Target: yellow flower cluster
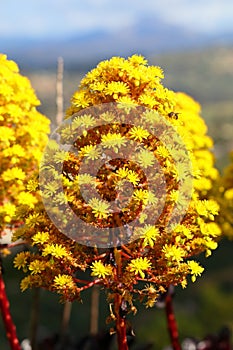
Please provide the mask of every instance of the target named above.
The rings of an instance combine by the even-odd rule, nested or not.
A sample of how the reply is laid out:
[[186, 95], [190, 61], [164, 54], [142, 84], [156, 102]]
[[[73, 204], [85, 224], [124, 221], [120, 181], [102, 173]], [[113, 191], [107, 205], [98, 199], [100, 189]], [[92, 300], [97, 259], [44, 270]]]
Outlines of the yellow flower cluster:
[[[186, 286], [189, 274], [193, 282], [204, 270], [199, 264], [190, 258], [204, 251], [208, 256], [217, 246], [216, 240], [221, 232], [214, 219], [218, 212], [218, 204], [207, 196], [217, 173], [213, 165], [213, 157], [209, 149], [212, 145], [212, 141], [206, 134], [207, 129], [200, 116], [200, 106], [185, 94], [176, 94], [162, 86], [161, 80], [163, 76], [161, 68], [148, 65], [143, 57], [135, 55], [126, 59], [118, 57], [102, 62], [84, 77], [78, 91], [73, 95], [71, 107], [67, 110], [67, 118], [71, 118], [71, 123], [62, 125], [58, 132], [61, 140], [65, 144], [72, 140], [73, 151], [60, 151], [55, 141], [50, 142], [44, 160], [45, 167], [50, 161], [45, 184], [40, 185], [48, 202], [55, 203], [57, 208], [50, 207], [53, 214], [67, 202], [77, 216], [94, 228], [115, 229], [109, 240], [96, 233], [96, 245], [90, 248], [88, 232], [70, 224], [70, 239], [62, 234], [51, 221], [40, 203], [33, 209], [24, 210], [23, 218], [27, 224], [16, 232], [15, 237], [25, 239], [31, 244], [37, 247], [37, 253], [27, 255], [25, 265], [16, 257], [16, 266], [28, 269], [29, 276], [22, 281], [22, 289], [36, 285], [60, 293], [71, 301], [92, 283], [79, 280], [79, 272], [88, 269], [91, 275], [97, 278], [98, 282], [113, 293], [120, 292], [130, 302], [136, 294], [141, 301], [142, 293], [146, 297], [146, 305], [153, 305], [160, 290], [172, 284]], [[169, 142], [174, 135], [168, 127], [165, 131], [161, 123], [161, 116], [181, 137], [188, 151], [193, 170], [193, 186], [189, 198], [185, 187], [180, 191], [180, 182], [187, 177], [188, 169], [185, 159], [185, 150], [179, 147], [179, 138], [172, 140], [174, 147], [169, 149]], [[122, 123], [115, 122], [114, 112], [104, 109], [100, 111], [98, 123], [90, 108], [87, 114], [84, 108], [99, 105], [106, 106], [115, 101], [115, 113], [121, 116]], [[160, 195], [152, 190], [162, 187], [161, 174], [154, 165], [159, 164], [165, 183], [165, 201], [159, 217], [154, 218], [163, 199]], [[177, 217], [185, 203], [189, 203], [178, 223], [173, 222], [168, 229], [168, 222], [175, 207]], [[126, 146], [129, 158], [108, 159], [111, 149], [117, 154]], [[127, 124], [127, 118], [131, 113], [137, 115], [138, 107], [142, 107], [137, 125]], [[99, 167], [98, 174], [88, 163], [103, 157], [107, 161]], [[114, 200], [124, 203], [123, 210], [115, 210], [110, 204]], [[85, 237], [87, 243], [82, 245], [73, 240], [76, 230], [80, 237]], [[151, 286], [142, 291], [136, 282], [142, 280]], [[94, 196], [85, 201], [82, 194], [99, 193], [101, 197]], [[126, 243], [121, 241], [124, 228], [129, 238]], [[57, 178], [61, 179], [64, 193], [59, 192]], [[116, 241], [116, 247], [107, 248], [111, 238]], [[81, 165], [90, 172], [79, 173]], [[130, 146], [137, 144], [136, 151], [132, 153]], [[175, 154], [180, 163], [174, 162], [171, 156]], [[58, 170], [63, 158], [62, 175]], [[163, 133], [166, 142], [161, 142], [159, 138]], [[73, 141], [72, 136], [78, 131], [79, 136]], [[157, 137], [150, 132], [151, 128], [157, 131]], [[70, 217], [68, 213], [65, 220], [68, 226]], [[64, 219], [57, 216], [59, 223]], [[40, 264], [44, 260], [45, 268]]]
[[216, 182], [214, 190], [214, 194], [217, 199], [220, 206], [220, 214], [218, 218], [219, 224], [222, 230], [222, 233], [228, 237], [229, 239], [233, 239], [233, 150], [230, 154], [230, 163], [225, 168], [221, 177]]
[[[134, 55], [126, 59], [119, 57], [114, 57], [109, 60], [103, 61], [98, 64], [96, 68], [89, 72], [82, 80], [78, 91], [74, 93], [71, 106], [67, 112], [67, 117], [71, 116], [75, 113], [86, 107], [104, 103], [115, 102], [120, 102], [126, 106], [143, 105], [149, 108], [155, 108], [160, 114], [167, 114], [173, 110], [174, 104], [174, 93], [161, 85], [161, 79], [164, 77], [162, 69], [159, 67], [147, 65], [147, 60], [143, 57], [138, 55]], [[140, 135], [140, 129], [132, 131], [137, 134], [140, 138], [146, 135]]]
[[49, 120], [37, 111], [36, 107], [40, 104], [32, 88], [28, 79], [20, 74], [16, 63], [7, 59], [6, 55], [0, 54], [0, 157], [1, 161], [0, 176], [0, 237], [6, 228], [12, 228], [13, 220], [16, 210], [19, 205], [25, 205], [31, 208], [35, 206], [37, 199], [34, 194], [27, 192], [26, 186], [30, 178], [36, 169], [47, 141], [47, 135], [49, 132]]

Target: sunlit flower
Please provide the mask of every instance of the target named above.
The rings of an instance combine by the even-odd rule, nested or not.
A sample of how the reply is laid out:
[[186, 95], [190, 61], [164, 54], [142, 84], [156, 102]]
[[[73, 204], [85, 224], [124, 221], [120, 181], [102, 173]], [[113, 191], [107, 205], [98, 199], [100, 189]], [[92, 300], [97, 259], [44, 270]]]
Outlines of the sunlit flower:
[[142, 201], [142, 202], [146, 203], [148, 198], [148, 191], [146, 190], [138, 189], [140, 190], [135, 190], [133, 194], [133, 198], [138, 201]]
[[149, 136], [149, 132], [146, 130], [142, 128], [144, 127], [137, 126], [139, 127], [135, 126], [130, 130], [129, 134], [131, 138], [137, 141], [143, 141], [143, 139], [145, 139]]
[[172, 261], [181, 262], [183, 259], [185, 255], [185, 251], [182, 248], [171, 245], [165, 244], [165, 245], [162, 250], [164, 254], [164, 255], [168, 261]]
[[194, 261], [195, 260], [191, 260], [187, 262], [188, 266], [190, 270], [190, 272], [192, 276], [191, 278], [194, 283], [195, 281], [197, 276], [200, 276], [204, 270], [204, 268], [199, 265], [198, 262]]
[[57, 258], [61, 258], [66, 257], [69, 255], [66, 249], [66, 248], [59, 244], [47, 244], [43, 249], [42, 256], [44, 256], [51, 255]]
[[106, 276], [108, 276], [112, 274], [112, 267], [109, 265], [105, 265], [100, 261], [96, 261], [92, 263], [91, 268], [92, 271], [91, 275], [100, 278], [106, 278]]
[[143, 245], [145, 248], [148, 244], [151, 248], [154, 246], [154, 242], [159, 235], [160, 234], [158, 228], [157, 228], [154, 226], [150, 225], [146, 225], [144, 228], [140, 229], [140, 236], [143, 240]]
[[49, 241], [49, 233], [47, 232], [39, 232], [34, 235], [32, 237], [33, 244], [43, 244]]
[[145, 277], [145, 272], [143, 271], [147, 271], [151, 266], [151, 262], [145, 257], [139, 257], [141, 258], [132, 259], [129, 265], [128, 266], [129, 271], [133, 272], [136, 276], [138, 273], [143, 280]]

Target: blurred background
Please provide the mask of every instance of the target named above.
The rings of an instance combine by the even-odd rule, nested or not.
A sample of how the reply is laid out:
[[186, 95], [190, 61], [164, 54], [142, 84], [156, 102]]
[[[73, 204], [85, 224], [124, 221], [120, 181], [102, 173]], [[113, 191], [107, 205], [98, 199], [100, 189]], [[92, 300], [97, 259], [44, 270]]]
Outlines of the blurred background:
[[[80, 79], [101, 60], [116, 56], [127, 57], [135, 53], [144, 55], [149, 63], [161, 66], [165, 74], [164, 85], [176, 91], [185, 91], [201, 103], [203, 116], [208, 126], [210, 135], [215, 141], [216, 164], [220, 171], [228, 163], [228, 153], [233, 147], [233, 0], [119, 0], [115, 1], [105, 0], [20, 0], [2, 0], [0, 6], [0, 51], [18, 63], [21, 73], [28, 76], [41, 102], [40, 111], [50, 118], [54, 127], [56, 115], [56, 74], [58, 56], [64, 59], [64, 110], [68, 107], [71, 95], [78, 87]], [[224, 325], [233, 331], [233, 265], [232, 254], [233, 242], [223, 238], [213, 255], [207, 259], [200, 257], [200, 261], [206, 269], [204, 275], [195, 284], [191, 284], [184, 290], [177, 289], [175, 299], [175, 309], [179, 326], [181, 339], [189, 336], [201, 338], [210, 333], [217, 333]], [[31, 306], [34, 295], [30, 292], [21, 293], [19, 289], [20, 274], [12, 269], [12, 256], [4, 260], [5, 275], [12, 311], [21, 341], [30, 335]], [[154, 342], [154, 349], [160, 349], [169, 344], [163, 310], [153, 309], [144, 311], [142, 307], [133, 320], [138, 342]], [[40, 292], [39, 334], [43, 337], [59, 331], [63, 306], [58, 303], [58, 297], [46, 292]], [[71, 314], [70, 335], [78, 339], [88, 334], [90, 325], [90, 294], [87, 293], [82, 304], [74, 303]], [[105, 294], [101, 292], [100, 303], [99, 330], [106, 329], [105, 318], [108, 311], [105, 302]], [[8, 349], [3, 327], [0, 319], [0, 349]]]

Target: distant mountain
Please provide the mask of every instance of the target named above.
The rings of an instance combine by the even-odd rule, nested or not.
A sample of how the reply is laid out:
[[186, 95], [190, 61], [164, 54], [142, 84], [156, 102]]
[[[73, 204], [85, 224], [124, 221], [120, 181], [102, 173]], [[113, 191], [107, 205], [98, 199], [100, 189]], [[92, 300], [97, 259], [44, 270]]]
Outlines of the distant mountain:
[[67, 66], [80, 68], [95, 64], [98, 61], [116, 55], [126, 56], [135, 53], [139, 53], [146, 55], [162, 53], [170, 51], [178, 51], [216, 45], [219, 43], [233, 43], [233, 33], [226, 33], [226, 35], [208, 35], [188, 30], [172, 24], [163, 22], [159, 18], [143, 17], [137, 23], [130, 27], [115, 32], [99, 31], [91, 32], [84, 35], [78, 35], [65, 39], [43, 39], [37, 40], [20, 38], [18, 39], [0, 39], [0, 51], [6, 53], [11, 58], [17, 61], [23, 69], [36, 68], [47, 68], [56, 67], [57, 56], [63, 56]]

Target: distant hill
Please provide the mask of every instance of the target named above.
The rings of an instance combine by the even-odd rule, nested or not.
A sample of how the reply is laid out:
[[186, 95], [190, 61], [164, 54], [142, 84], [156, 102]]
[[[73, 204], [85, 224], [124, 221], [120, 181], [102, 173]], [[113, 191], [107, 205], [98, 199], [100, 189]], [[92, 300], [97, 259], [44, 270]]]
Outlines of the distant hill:
[[214, 35], [200, 34], [194, 30], [190, 31], [180, 26], [164, 22], [160, 18], [152, 17], [142, 17], [138, 22], [133, 25], [119, 31], [109, 32], [103, 30], [90, 32], [84, 35], [74, 34], [71, 38], [51, 40], [53, 39], [36, 40], [21, 38], [16, 39], [8, 38], [0, 38], [0, 51], [7, 53], [9, 57], [15, 60], [24, 68], [46, 68], [56, 66], [56, 61], [58, 56], [63, 56], [67, 65], [81, 68], [95, 64], [98, 61], [114, 55], [119, 55], [126, 56], [135, 53], [140, 53], [145, 55], [194, 49], [221, 44], [233, 43], [233, 33], [227, 33], [219, 35]]

